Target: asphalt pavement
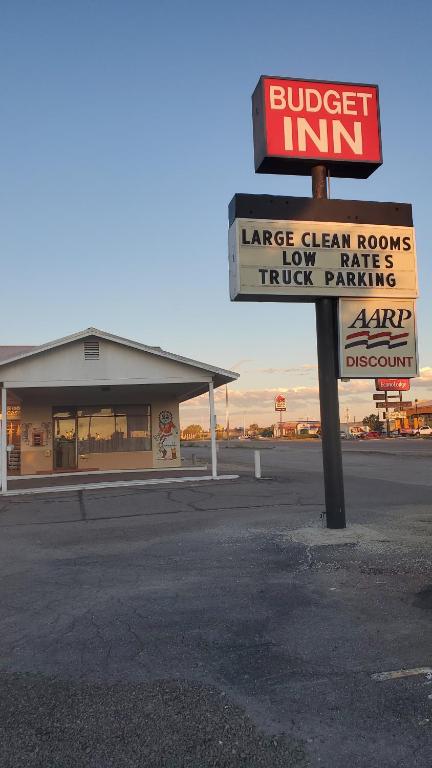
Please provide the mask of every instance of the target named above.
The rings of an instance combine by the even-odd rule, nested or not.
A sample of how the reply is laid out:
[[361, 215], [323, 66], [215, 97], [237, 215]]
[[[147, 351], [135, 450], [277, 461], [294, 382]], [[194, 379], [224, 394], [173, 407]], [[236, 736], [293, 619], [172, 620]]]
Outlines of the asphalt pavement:
[[[0, 765], [4, 768], [103, 768], [135, 766], [176, 768], [302, 766], [333, 768], [430, 768], [432, 761], [432, 640], [431, 473], [432, 441], [380, 441], [344, 445], [348, 529], [331, 533], [324, 528], [320, 441], [278, 445], [264, 441], [218, 447], [220, 471], [240, 474], [239, 480], [145, 488], [105, 489], [3, 499], [0, 509], [0, 660]], [[261, 449], [264, 480], [253, 480], [253, 449]], [[198, 461], [208, 460], [208, 445], [185, 448]]]

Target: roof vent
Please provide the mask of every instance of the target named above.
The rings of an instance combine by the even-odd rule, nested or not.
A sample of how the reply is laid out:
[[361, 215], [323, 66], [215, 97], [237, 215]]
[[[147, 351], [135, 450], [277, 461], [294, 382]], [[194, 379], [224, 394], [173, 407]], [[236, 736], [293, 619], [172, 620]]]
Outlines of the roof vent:
[[99, 340], [88, 340], [84, 342], [84, 360], [95, 360], [99, 359]]

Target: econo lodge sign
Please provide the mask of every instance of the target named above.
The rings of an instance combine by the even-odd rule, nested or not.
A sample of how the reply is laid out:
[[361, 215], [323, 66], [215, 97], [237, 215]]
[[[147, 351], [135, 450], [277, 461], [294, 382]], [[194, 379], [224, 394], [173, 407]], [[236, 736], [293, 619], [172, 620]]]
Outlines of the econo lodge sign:
[[406, 391], [410, 391], [410, 383], [409, 379], [403, 378], [378, 378], [375, 382], [375, 386], [377, 391], [384, 392], [390, 391], [391, 392]]
[[253, 112], [255, 168], [258, 173], [285, 173], [308, 175], [312, 166], [322, 162], [333, 176], [360, 178], [366, 178], [382, 163], [378, 86], [324, 81], [311, 81], [277, 77], [261, 76], [252, 98]]

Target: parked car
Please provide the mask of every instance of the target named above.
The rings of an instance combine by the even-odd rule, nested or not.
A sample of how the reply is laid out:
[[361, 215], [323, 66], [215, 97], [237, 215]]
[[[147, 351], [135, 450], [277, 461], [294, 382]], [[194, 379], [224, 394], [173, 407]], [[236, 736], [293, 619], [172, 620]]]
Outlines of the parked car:
[[353, 439], [360, 439], [364, 437], [366, 433], [364, 430], [358, 430], [360, 431], [351, 432], [350, 435]]
[[403, 437], [407, 437], [416, 435], [418, 433], [412, 428], [400, 428], [399, 432], [399, 436]]
[[368, 431], [370, 432], [365, 432], [361, 434], [361, 439], [377, 439], [381, 437], [380, 433], [376, 431]]
[[415, 434], [419, 436], [428, 437], [432, 436], [432, 427], [430, 426], [422, 426], [417, 430]]

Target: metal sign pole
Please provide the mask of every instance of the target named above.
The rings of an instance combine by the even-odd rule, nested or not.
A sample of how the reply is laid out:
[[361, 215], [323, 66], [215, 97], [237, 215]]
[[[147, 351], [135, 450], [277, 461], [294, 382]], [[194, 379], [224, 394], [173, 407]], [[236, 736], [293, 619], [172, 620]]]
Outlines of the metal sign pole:
[[[315, 301], [316, 315], [318, 366], [323, 462], [326, 514], [326, 524], [328, 528], [337, 529], [346, 528], [344, 492], [338, 392], [338, 344], [337, 321], [337, 298], [320, 298]], [[314, 198], [323, 199], [327, 198], [327, 180], [326, 168], [323, 164], [312, 167], [312, 193]]]
[[390, 429], [389, 410], [388, 393], [386, 390], [385, 397], [386, 418], [386, 427], [387, 437], [390, 437]]

